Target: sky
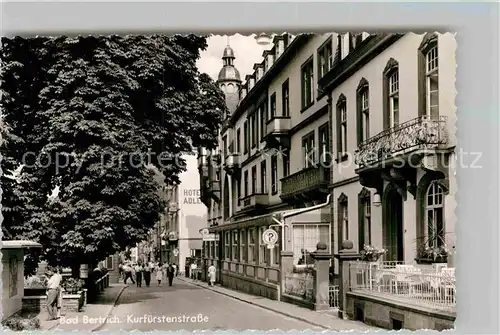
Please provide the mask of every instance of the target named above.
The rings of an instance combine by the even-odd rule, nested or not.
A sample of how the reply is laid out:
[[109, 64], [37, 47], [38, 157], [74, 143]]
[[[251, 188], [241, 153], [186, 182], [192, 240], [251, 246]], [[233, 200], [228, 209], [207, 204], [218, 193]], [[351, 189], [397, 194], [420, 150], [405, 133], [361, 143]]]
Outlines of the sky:
[[[238, 34], [229, 36], [229, 43], [235, 53], [235, 57], [234, 65], [240, 73], [240, 77], [244, 81], [245, 75], [253, 73], [253, 67], [255, 63], [260, 63], [262, 60], [262, 54], [265, 49], [272, 47], [272, 43], [270, 46], [261, 46], [256, 43], [255, 35], [245, 36]], [[227, 35], [214, 35], [207, 39], [208, 48], [201, 53], [201, 58], [198, 60], [197, 65], [200, 72], [209, 74], [214, 80], [217, 80], [218, 73], [222, 67], [222, 56], [224, 49], [228, 43], [228, 39]]]

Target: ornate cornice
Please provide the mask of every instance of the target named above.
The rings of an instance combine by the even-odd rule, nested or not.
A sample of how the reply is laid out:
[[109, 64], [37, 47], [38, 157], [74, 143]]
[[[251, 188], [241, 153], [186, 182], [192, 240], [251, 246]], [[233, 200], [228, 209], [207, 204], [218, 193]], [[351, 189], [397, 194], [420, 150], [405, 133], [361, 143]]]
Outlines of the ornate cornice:
[[389, 72], [397, 68], [398, 68], [399, 64], [395, 59], [391, 57], [388, 61], [384, 69], [383, 73], [387, 75]]
[[342, 104], [346, 102], [346, 96], [344, 94], [340, 94], [340, 96], [338, 98], [337, 102], [337, 106]]
[[363, 77], [360, 81], [357, 87], [357, 91], [359, 91], [363, 89], [363, 88], [367, 88], [369, 86], [369, 82]]
[[367, 188], [363, 187], [359, 194], [359, 197], [362, 198], [369, 198], [371, 195], [371, 193]]
[[437, 33], [426, 33], [423, 38], [421, 43], [418, 49], [423, 53], [425, 53], [437, 43], [438, 37]]

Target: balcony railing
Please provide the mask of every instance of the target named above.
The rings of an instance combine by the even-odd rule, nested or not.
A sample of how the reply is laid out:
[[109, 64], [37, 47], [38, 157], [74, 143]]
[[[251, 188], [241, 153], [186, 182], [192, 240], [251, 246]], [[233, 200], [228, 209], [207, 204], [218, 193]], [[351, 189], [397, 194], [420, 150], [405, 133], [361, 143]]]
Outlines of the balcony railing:
[[288, 198], [303, 193], [324, 187], [326, 187], [329, 183], [329, 170], [321, 166], [318, 167], [314, 166], [313, 167], [307, 168], [300, 171], [284, 178], [281, 180], [282, 190], [281, 194], [281, 198]]
[[441, 145], [447, 144], [448, 140], [447, 125], [447, 116], [438, 116], [434, 117], [428, 116], [421, 116], [386, 130], [372, 137], [359, 145], [355, 153], [355, 162], [360, 168], [372, 164], [377, 163], [404, 153], [419, 149], [433, 149], [437, 148]]
[[269, 205], [269, 196], [266, 192], [257, 191], [252, 194], [242, 198], [240, 202], [243, 210], [244, 209], [260, 206], [265, 206]]
[[269, 120], [266, 127], [266, 133], [267, 135], [274, 134], [284, 134], [288, 132], [290, 130], [291, 126], [291, 121], [290, 117], [282, 117], [276, 116]]

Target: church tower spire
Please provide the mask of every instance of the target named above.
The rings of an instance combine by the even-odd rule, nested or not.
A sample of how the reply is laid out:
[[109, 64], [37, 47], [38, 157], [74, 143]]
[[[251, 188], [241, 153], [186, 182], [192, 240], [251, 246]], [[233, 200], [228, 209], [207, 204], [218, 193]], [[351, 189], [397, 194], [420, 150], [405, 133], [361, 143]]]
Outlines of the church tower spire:
[[224, 50], [222, 56], [223, 66], [219, 73], [217, 83], [221, 89], [224, 93], [226, 98], [226, 104], [230, 113], [234, 111], [239, 101], [239, 89], [241, 85], [241, 81], [239, 72], [234, 65], [235, 55], [234, 51], [229, 43], [229, 36], [227, 36], [227, 45]]

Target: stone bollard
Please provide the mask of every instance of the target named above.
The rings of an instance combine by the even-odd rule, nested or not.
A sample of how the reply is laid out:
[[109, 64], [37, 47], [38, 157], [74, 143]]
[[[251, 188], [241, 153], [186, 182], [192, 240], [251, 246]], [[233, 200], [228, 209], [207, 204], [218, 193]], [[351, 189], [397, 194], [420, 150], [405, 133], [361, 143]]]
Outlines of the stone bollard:
[[352, 250], [353, 248], [353, 242], [348, 240], [342, 241], [342, 249], [334, 257], [338, 259], [339, 265], [339, 318], [343, 319], [347, 319], [346, 308], [346, 294], [350, 289], [349, 277], [350, 279], [349, 273], [350, 269], [349, 266], [350, 262], [358, 260], [360, 256], [357, 252]]
[[328, 247], [326, 243], [323, 242], [319, 242], [316, 247], [317, 250], [310, 255], [315, 260], [314, 283], [314, 290], [315, 300], [314, 309], [317, 311], [327, 310], [330, 308], [329, 299], [329, 271], [331, 255], [328, 251]]

